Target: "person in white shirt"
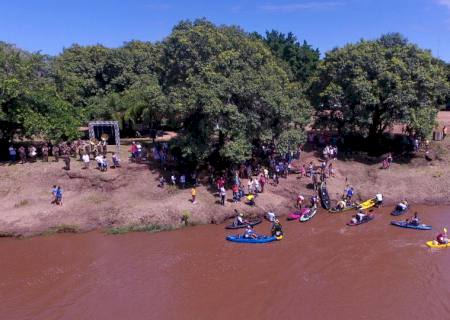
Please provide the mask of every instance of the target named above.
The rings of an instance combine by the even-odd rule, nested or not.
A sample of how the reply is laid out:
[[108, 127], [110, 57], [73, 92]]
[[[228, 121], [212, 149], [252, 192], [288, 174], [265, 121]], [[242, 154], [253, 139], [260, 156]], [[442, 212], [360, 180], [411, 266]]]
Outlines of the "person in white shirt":
[[117, 153], [113, 153], [112, 158], [114, 168], [119, 167], [120, 167], [120, 160], [116, 154]]
[[375, 197], [376, 201], [376, 206], [379, 207], [382, 205], [383, 201], [383, 197], [381, 193], [377, 193]]
[[253, 179], [251, 178], [250, 177], [247, 183], [248, 188], [248, 192], [249, 194], [253, 193], [253, 188], [254, 184], [253, 183]]
[[141, 158], [142, 156], [142, 145], [138, 142], [136, 145], [137, 148], [138, 158]]
[[260, 184], [258, 180], [257, 179], [253, 179], [253, 185], [252, 189], [253, 189], [255, 193], [257, 193], [261, 191], [260, 188]]
[[268, 220], [271, 222], [274, 222], [276, 218], [276, 216], [274, 212], [270, 211], [266, 214]]
[[107, 171], [108, 167], [108, 163], [106, 157], [104, 156], [102, 156], [101, 169], [101, 171]]
[[[236, 217], [234, 221], [234, 225], [236, 226], [240, 226], [246, 224], [247, 222], [244, 218], [244, 217], [243, 213], [239, 213]], [[237, 213], [237, 210], [234, 211]]]
[[407, 200], [403, 200], [397, 204], [397, 209], [401, 211], [403, 211], [407, 209], [408, 205], [408, 204]]
[[220, 188], [219, 195], [220, 193], [221, 202], [222, 206], [225, 206], [226, 195], [226, 191], [224, 187], [223, 186]]
[[90, 158], [88, 154], [84, 153], [82, 156], [82, 160], [84, 164], [84, 168], [87, 169], [89, 168]]
[[97, 155], [95, 158], [95, 159], [97, 163], [97, 168], [101, 170], [102, 166], [103, 158], [101, 155]]

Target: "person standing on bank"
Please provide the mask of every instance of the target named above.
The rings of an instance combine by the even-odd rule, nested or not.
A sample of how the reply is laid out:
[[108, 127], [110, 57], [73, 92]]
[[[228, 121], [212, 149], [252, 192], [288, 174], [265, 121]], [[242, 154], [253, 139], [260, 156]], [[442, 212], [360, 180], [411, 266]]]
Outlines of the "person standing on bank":
[[63, 156], [63, 160], [65, 164], [65, 165], [64, 169], [68, 171], [70, 171], [70, 164], [71, 160], [69, 155], [65, 155]]
[[88, 154], [86, 153], [85, 152], [82, 156], [82, 160], [84, 164], [84, 169], [88, 169], [89, 167], [90, 162], [90, 158]]
[[196, 187], [194, 187], [196, 186], [192, 187], [191, 192], [192, 199], [191, 201], [194, 205], [196, 202]]
[[43, 144], [45, 145], [42, 148], [42, 161], [44, 162], [48, 162], [49, 149], [47, 144]]
[[220, 189], [220, 194], [221, 202], [222, 206], [225, 206], [226, 195], [226, 191], [223, 185]]
[[55, 162], [59, 162], [59, 153], [60, 151], [58, 146], [56, 145], [55, 144], [52, 148], [52, 155], [54, 156]]
[[16, 161], [16, 157], [17, 153], [16, 150], [12, 144], [9, 148], [9, 151], [10, 163], [14, 163]]

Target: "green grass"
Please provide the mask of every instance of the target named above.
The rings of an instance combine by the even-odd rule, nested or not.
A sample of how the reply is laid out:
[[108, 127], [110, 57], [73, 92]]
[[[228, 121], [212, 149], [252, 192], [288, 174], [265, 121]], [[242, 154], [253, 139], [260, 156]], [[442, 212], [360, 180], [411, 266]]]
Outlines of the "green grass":
[[148, 224], [133, 224], [129, 225], [121, 226], [117, 227], [113, 227], [106, 230], [106, 233], [109, 234], [114, 235], [127, 233], [132, 232], [148, 232], [153, 233], [162, 231], [166, 231], [173, 230], [173, 227], [164, 225]]
[[43, 232], [39, 235], [46, 236], [47, 236], [59, 233], [79, 233], [80, 231], [79, 227], [78, 227], [74, 225], [67, 225], [64, 224], [60, 225], [54, 226]]
[[175, 185], [168, 184], [167, 187], [167, 191], [169, 194], [173, 194], [179, 191], [178, 187], [179, 186]]
[[18, 236], [13, 233], [8, 232], [4, 232], [0, 231], [0, 238], [5, 237], [16, 237]]
[[24, 200], [21, 200], [13, 206], [16, 208], [28, 205], [29, 203], [30, 202], [26, 199], [22, 199]]
[[184, 210], [182, 213], [182, 217], [181, 219], [183, 223], [184, 221], [185, 226], [188, 226], [189, 224], [189, 220], [191, 216], [191, 212], [188, 210]]
[[433, 176], [435, 178], [441, 178], [439, 177], [443, 176], [444, 173], [442, 171], [438, 171], [434, 173]]

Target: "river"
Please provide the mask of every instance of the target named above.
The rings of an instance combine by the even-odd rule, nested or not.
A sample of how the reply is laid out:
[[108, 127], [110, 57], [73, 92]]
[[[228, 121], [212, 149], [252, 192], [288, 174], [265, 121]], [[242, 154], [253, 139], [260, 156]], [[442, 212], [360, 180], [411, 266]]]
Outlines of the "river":
[[[220, 225], [198, 226], [175, 231], [154, 234], [134, 233], [117, 236], [105, 235], [99, 232], [58, 235], [25, 239], [0, 239], [0, 317], [5, 320], [28, 319], [295, 319], [450, 319], [450, 249], [430, 250], [423, 243], [433, 238], [442, 226], [450, 227], [450, 207], [428, 208], [420, 207], [422, 221], [433, 226], [433, 231], [417, 231], [390, 226], [391, 217], [386, 210], [379, 211], [374, 221], [355, 227], [344, 226], [352, 214], [346, 213], [333, 215], [321, 212], [308, 223], [283, 222], [286, 235], [284, 240], [267, 244], [238, 244], [225, 241], [224, 236], [229, 233]], [[260, 232], [268, 233], [270, 226], [267, 221], [255, 228]]]

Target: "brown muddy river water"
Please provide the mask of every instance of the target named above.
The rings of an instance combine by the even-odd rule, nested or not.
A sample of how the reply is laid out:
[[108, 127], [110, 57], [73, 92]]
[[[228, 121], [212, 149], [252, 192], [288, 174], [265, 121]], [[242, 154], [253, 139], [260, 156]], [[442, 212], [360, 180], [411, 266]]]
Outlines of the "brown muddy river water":
[[[177, 231], [154, 234], [139, 233], [116, 236], [108, 236], [98, 232], [76, 235], [60, 235], [19, 240], [11, 239], [0, 239], [0, 319], [221, 319], [450, 319], [450, 249], [430, 250], [423, 244], [434, 237], [442, 226], [450, 227], [450, 207], [428, 208], [419, 208], [423, 222], [433, 226], [433, 231], [418, 231], [390, 226], [391, 217], [386, 210], [379, 211], [374, 221], [355, 227], [344, 226], [352, 214], [348, 213], [333, 215], [321, 212], [308, 223], [283, 222], [286, 235], [284, 240], [267, 244], [238, 244], [225, 241], [224, 237], [231, 232], [223, 230], [224, 225], [192, 227]], [[256, 228], [261, 233], [268, 232], [270, 225], [265, 221]]]

